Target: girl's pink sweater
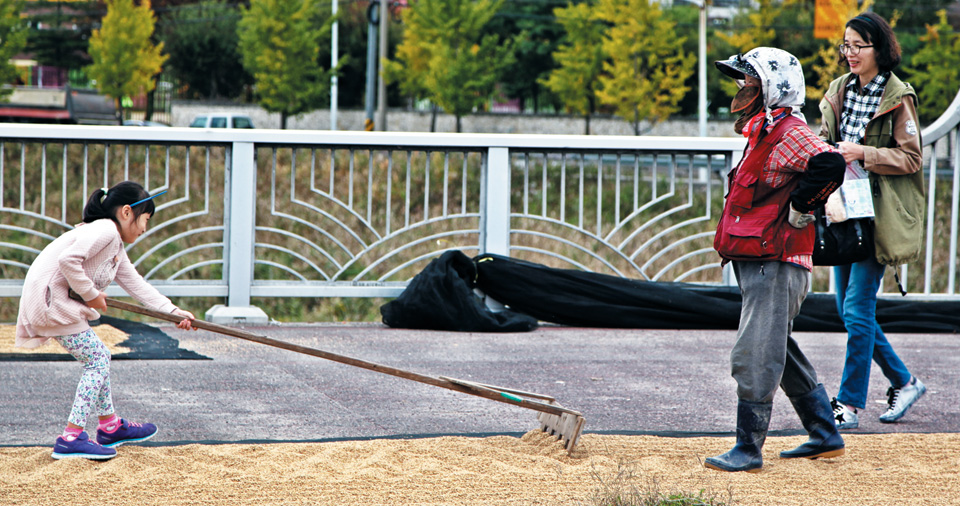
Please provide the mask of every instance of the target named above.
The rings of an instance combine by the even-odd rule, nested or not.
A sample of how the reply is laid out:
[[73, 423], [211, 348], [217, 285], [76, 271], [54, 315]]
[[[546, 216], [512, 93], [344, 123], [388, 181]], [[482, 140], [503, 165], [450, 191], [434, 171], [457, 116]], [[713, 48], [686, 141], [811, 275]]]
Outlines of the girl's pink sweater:
[[144, 305], [162, 311], [171, 312], [178, 309], [171, 301], [143, 279], [130, 261], [124, 249], [117, 225], [111, 219], [100, 219], [88, 224], [83, 224], [65, 233], [45, 247], [33, 262], [25, 277], [17, 321], [15, 346], [27, 348], [39, 347], [52, 337], [74, 334], [90, 328], [88, 320], [97, 320], [100, 316], [97, 311], [69, 297], [68, 289], [72, 289], [86, 301], [92, 300], [114, 281], [129, 294]]

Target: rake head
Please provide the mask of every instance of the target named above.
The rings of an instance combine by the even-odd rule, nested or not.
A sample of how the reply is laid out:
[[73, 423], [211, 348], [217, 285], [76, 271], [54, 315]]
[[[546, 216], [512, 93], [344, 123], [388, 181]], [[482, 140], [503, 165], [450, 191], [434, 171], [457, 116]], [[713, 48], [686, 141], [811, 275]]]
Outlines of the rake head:
[[[556, 437], [563, 442], [568, 454], [572, 454], [577, 445], [585, 423], [585, 419], [580, 413], [571, 413], [565, 412], [559, 415], [542, 412], [538, 414], [538, 420], [541, 425], [541, 430]], [[549, 404], [563, 407], [554, 401]]]

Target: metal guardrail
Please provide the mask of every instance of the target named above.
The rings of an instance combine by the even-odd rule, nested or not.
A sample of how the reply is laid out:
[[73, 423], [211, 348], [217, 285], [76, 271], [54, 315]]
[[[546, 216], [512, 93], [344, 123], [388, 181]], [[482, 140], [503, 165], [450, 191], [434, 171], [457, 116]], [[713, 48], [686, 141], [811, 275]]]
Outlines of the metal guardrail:
[[[147, 232], [127, 250], [141, 274], [168, 296], [226, 297], [228, 307], [249, 307], [251, 297], [394, 297], [434, 256], [454, 248], [470, 254], [497, 253], [559, 267], [582, 269], [638, 279], [714, 284], [731, 282], [719, 267], [712, 240], [724, 193], [725, 174], [739, 159], [744, 141], [736, 138], [505, 135], [104, 127], [2, 124], [0, 128], [0, 297], [19, 297], [25, 271], [44, 245], [80, 221], [82, 206], [94, 188], [130, 179], [142, 182], [151, 192], [168, 189]], [[924, 264], [901, 268], [912, 296], [957, 297], [955, 264], [960, 180], [957, 139], [959, 96], [945, 115], [923, 132], [929, 186]], [[830, 291], [829, 271], [814, 273], [815, 290]], [[108, 295], [123, 295], [119, 287], [111, 286]]]

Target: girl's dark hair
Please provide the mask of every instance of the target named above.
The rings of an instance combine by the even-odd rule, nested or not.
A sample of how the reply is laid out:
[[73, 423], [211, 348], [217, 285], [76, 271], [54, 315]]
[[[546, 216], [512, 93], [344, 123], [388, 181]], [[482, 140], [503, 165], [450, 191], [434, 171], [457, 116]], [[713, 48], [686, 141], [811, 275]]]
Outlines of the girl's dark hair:
[[[102, 188], [95, 190], [88, 200], [83, 210], [83, 223], [90, 223], [99, 219], [108, 218], [117, 222], [116, 213], [122, 206], [133, 204], [150, 196], [148, 192], [138, 183], [130, 181], [124, 181], [113, 186], [106, 191]], [[153, 200], [148, 200], [138, 204], [132, 208], [136, 219], [143, 214], [153, 215], [155, 211], [155, 205]]]
[[[882, 17], [872, 12], [865, 12], [848, 21], [845, 26], [854, 30], [869, 44], [873, 45], [875, 56], [880, 73], [894, 70], [901, 63], [901, 48], [889, 23]], [[838, 61], [841, 66], [849, 66], [845, 53], [841, 52]]]

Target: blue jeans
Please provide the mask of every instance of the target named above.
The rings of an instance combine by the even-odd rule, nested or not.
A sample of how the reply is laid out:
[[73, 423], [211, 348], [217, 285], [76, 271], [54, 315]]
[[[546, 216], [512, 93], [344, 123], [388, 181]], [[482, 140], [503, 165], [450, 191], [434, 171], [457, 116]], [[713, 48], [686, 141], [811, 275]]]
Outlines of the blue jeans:
[[834, 267], [837, 290], [837, 307], [848, 333], [846, 357], [841, 382], [837, 397], [839, 402], [861, 409], [865, 409], [871, 364], [871, 357], [880, 367], [881, 371], [894, 387], [902, 387], [910, 381], [911, 374], [888, 341], [876, 320], [876, 309], [877, 295], [883, 276], [885, 267], [872, 256], [867, 259], [853, 264]]

